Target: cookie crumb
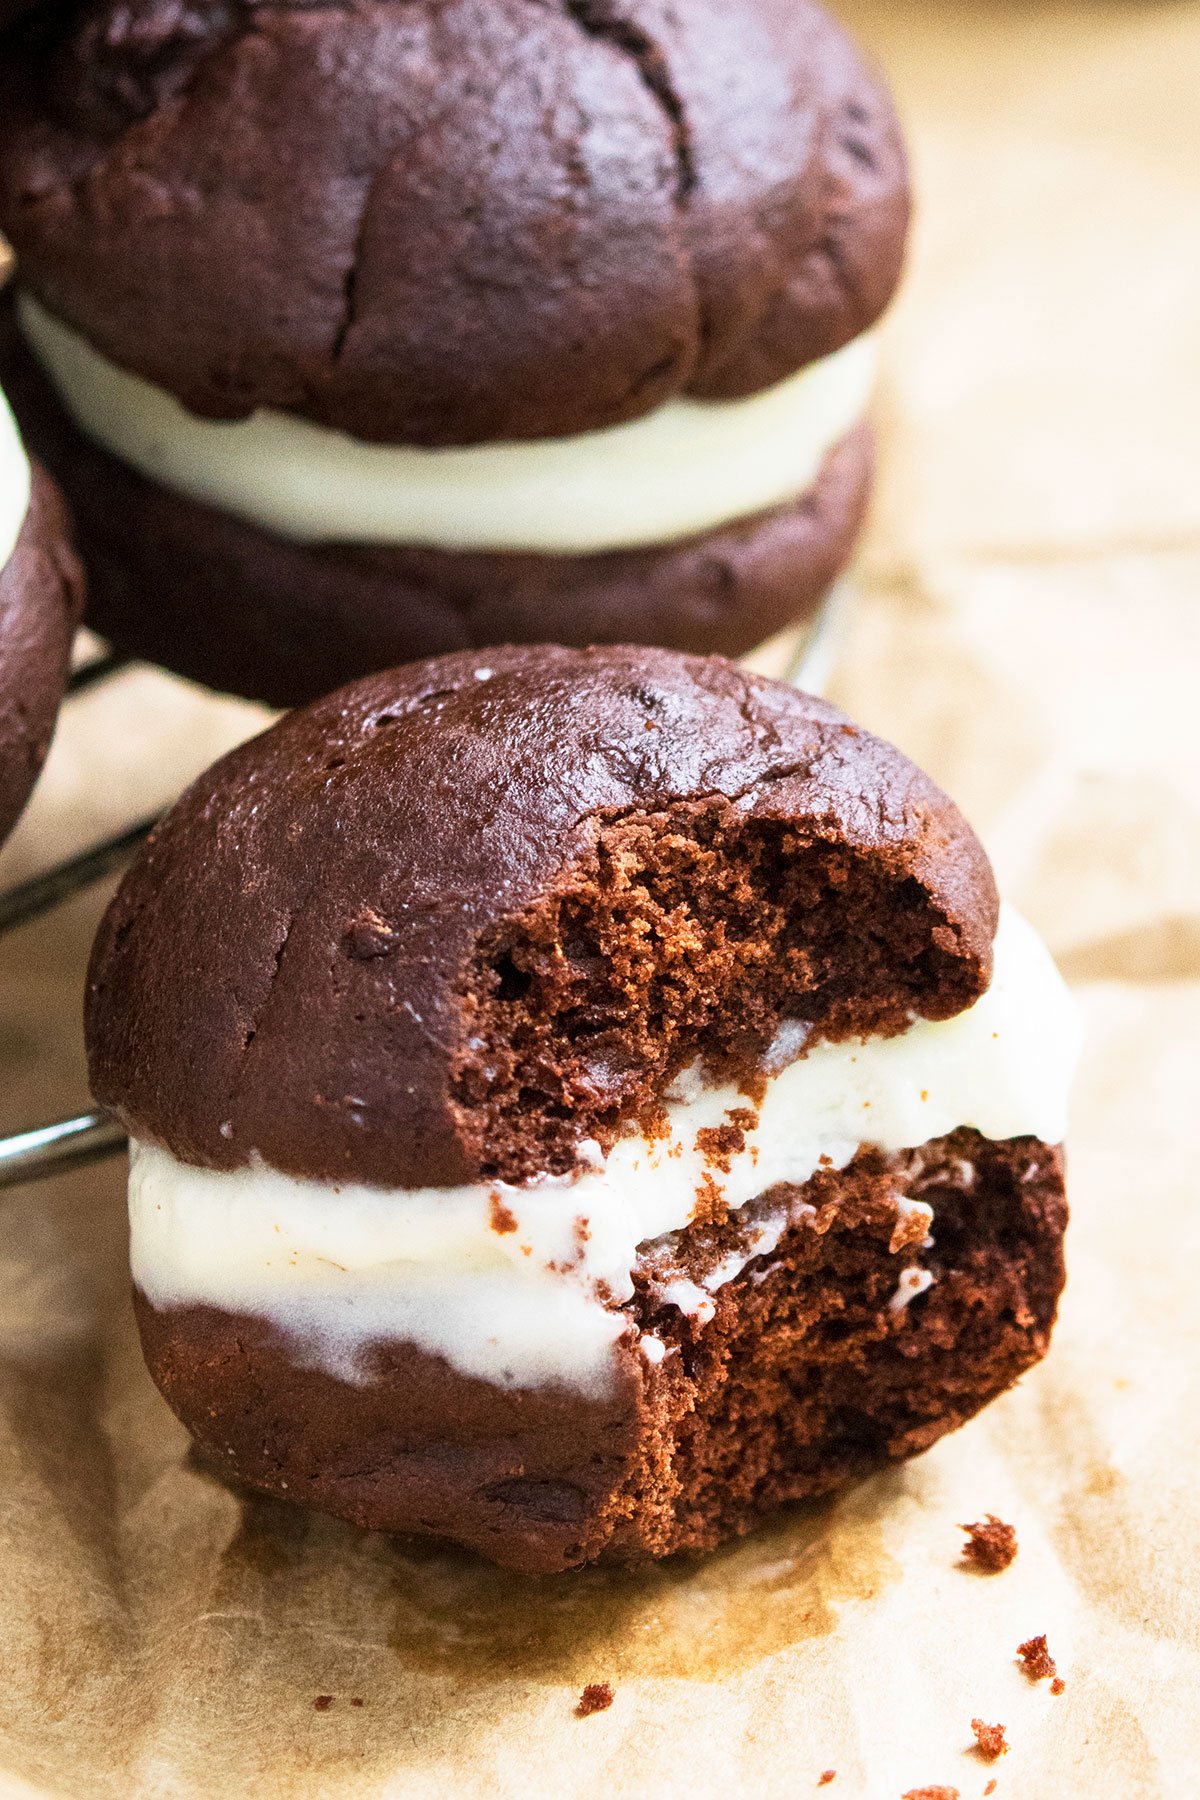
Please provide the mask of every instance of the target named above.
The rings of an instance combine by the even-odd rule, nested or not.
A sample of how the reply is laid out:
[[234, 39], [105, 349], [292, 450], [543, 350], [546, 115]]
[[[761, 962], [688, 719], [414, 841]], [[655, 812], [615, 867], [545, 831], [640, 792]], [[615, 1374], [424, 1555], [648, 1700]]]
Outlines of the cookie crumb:
[[518, 1230], [518, 1219], [509, 1207], [504, 1204], [499, 1193], [493, 1190], [489, 1196], [489, 1222], [491, 1230], [498, 1235], [508, 1235]]
[[1050, 1692], [1054, 1695], [1060, 1695], [1065, 1689], [1065, 1681], [1060, 1676], [1055, 1675], [1050, 1684]]
[[610, 1682], [591, 1683], [585, 1686], [575, 1709], [576, 1716], [581, 1718], [607, 1709], [613, 1704], [614, 1694]]
[[997, 1759], [1008, 1751], [1009, 1747], [1006, 1740], [1004, 1724], [989, 1724], [978, 1718], [972, 1718], [971, 1725], [976, 1741], [976, 1751], [983, 1758], [990, 1761]]
[[909, 1790], [902, 1796], [900, 1800], [960, 1800], [960, 1791], [955, 1787], [940, 1785], [935, 1785]]
[[[725, 1191], [714, 1179], [710, 1171], [706, 1169], [702, 1174], [695, 1192], [695, 1202], [689, 1217], [689, 1222], [700, 1226], [724, 1224], [729, 1216], [729, 1209], [725, 1196]], [[702, 1131], [697, 1133], [697, 1144], [707, 1134]], [[717, 1128], [713, 1128], [713, 1135], [719, 1135]]]
[[1034, 1682], [1044, 1679], [1056, 1677], [1057, 1673], [1055, 1661], [1049, 1652], [1045, 1634], [1040, 1634], [1019, 1645], [1016, 1654], [1023, 1664], [1025, 1672], [1029, 1679]]
[[962, 1550], [963, 1559], [982, 1571], [989, 1573], [999, 1572], [1009, 1567], [1017, 1555], [1018, 1544], [1015, 1526], [987, 1513], [982, 1521], [958, 1526], [968, 1536]]
[[315, 1710], [322, 1712], [329, 1710], [334, 1705], [334, 1697], [330, 1695], [319, 1695], [314, 1698], [313, 1705]]
[[826, 1786], [832, 1782], [836, 1777], [836, 1771], [832, 1769], [825, 1769], [818, 1778], [817, 1786], [822, 1787]]
[[350, 1702], [352, 1707], [361, 1708], [364, 1706], [364, 1700], [360, 1697], [353, 1697]]

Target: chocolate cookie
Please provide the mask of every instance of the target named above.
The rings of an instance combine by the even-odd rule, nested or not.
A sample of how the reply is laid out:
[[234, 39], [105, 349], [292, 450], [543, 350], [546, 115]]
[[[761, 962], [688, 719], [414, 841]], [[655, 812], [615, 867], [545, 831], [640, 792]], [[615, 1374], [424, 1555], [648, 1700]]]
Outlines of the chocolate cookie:
[[986, 856], [954, 805], [903, 757], [823, 703], [724, 663], [641, 648], [579, 651], [540, 647], [459, 654], [370, 678], [286, 719], [203, 775], [158, 829], [105, 915], [89, 971], [86, 1026], [92, 1091], [130, 1127], [133, 1269], [146, 1357], [173, 1408], [232, 1476], [379, 1528], [440, 1533], [530, 1570], [711, 1545], [779, 1504], [921, 1448], [963, 1420], [1045, 1352], [1062, 1275], [1061, 1111], [1074, 1031], [1061, 983], [1027, 925], [1002, 915]]
[[65, 685], [72, 641], [83, 605], [83, 573], [72, 546], [71, 529], [62, 499], [50, 478], [34, 464], [28, 503], [11, 555], [0, 557], [0, 839], [7, 836], [23, 809], [46, 758]]
[[891, 100], [835, 22], [808, 0], [628, 0], [421, 0], [313, 7], [309, 4], [164, 6], [153, 0], [98, 0], [62, 11], [60, 26], [0, 68], [0, 226], [17, 250], [24, 283], [100, 352], [210, 416], [241, 417], [260, 406], [297, 414], [368, 440], [438, 445], [566, 436], [643, 415], [677, 393], [721, 400], [761, 390], [862, 333], [884, 308], [898, 277], [908, 214], [905, 164]]

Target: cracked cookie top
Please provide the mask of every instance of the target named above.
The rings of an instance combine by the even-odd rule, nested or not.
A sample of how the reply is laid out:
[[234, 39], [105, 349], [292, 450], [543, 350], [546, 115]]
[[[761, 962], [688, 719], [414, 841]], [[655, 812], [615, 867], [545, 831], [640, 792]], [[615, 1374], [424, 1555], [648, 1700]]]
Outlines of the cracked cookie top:
[[210, 416], [241, 417], [260, 406], [286, 410], [369, 440], [441, 445], [567, 435], [639, 417], [677, 393], [722, 400], [761, 390], [853, 338], [877, 318], [898, 280], [908, 209], [905, 162], [891, 100], [838, 25], [803, 0], [302, 0], [91, 0], [45, 11], [7, 44], [0, 74], [0, 228], [14, 241], [29, 288], [106, 355]]
[[570, 1172], [629, 1128], [655, 1131], [670, 1083], [697, 1065], [754, 1093], [780, 1055], [795, 1056], [811, 1040], [900, 1031], [916, 1016], [947, 1018], [971, 1004], [989, 983], [997, 906], [991, 867], [955, 806], [895, 749], [857, 728], [832, 706], [725, 662], [644, 648], [576, 650], [540, 647], [461, 653], [373, 676], [288, 717], [201, 776], [156, 831], [102, 921], [89, 972], [86, 1019], [92, 1092], [142, 1137], [195, 1164], [229, 1169], [260, 1157], [288, 1175], [409, 1187]]

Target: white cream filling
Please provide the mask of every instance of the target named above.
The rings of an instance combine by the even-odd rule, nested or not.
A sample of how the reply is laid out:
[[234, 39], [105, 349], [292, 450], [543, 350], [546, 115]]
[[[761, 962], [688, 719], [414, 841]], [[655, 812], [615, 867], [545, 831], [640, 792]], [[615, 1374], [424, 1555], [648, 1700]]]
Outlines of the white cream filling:
[[[697, 1133], [748, 1102], [731, 1087], [705, 1087], [689, 1076], [669, 1102], [670, 1135], [654, 1142], [630, 1136], [576, 1177], [547, 1178], [524, 1187], [490, 1184], [394, 1191], [293, 1179], [259, 1163], [230, 1173], [188, 1166], [147, 1142], [131, 1147], [131, 1251], [134, 1282], [160, 1310], [197, 1303], [268, 1320], [290, 1339], [296, 1358], [350, 1380], [361, 1378], [362, 1352], [377, 1340], [403, 1340], [444, 1358], [465, 1374], [519, 1387], [559, 1382], [597, 1393], [611, 1380], [614, 1344], [628, 1323], [605, 1302], [629, 1300], [640, 1246], [689, 1224], [706, 1175], [718, 1183], [730, 1208], [739, 1208], [777, 1183], [804, 1183], [824, 1161], [843, 1168], [864, 1142], [900, 1152], [967, 1125], [996, 1140], [1032, 1135], [1055, 1144], [1065, 1135], [1067, 1093], [1080, 1039], [1075, 1007], [1048, 953], [1028, 923], [1006, 907], [996, 936], [994, 981], [974, 1007], [947, 1022], [916, 1021], [903, 1035], [842, 1044], [821, 1043], [771, 1076], [754, 1126], [726, 1174], [714, 1169], [696, 1143]], [[756, 1247], [719, 1265], [697, 1292], [675, 1298], [702, 1319], [705, 1299], [754, 1256], [774, 1246], [788, 1219], [783, 1215], [759, 1223]], [[515, 1228], [496, 1231], [501, 1208]]]
[[211, 421], [190, 413], [169, 393], [111, 363], [26, 294], [18, 306], [24, 335], [82, 433], [144, 475], [190, 497], [295, 541], [429, 546], [445, 549], [579, 554], [668, 543], [771, 509], [797, 497], [812, 485], [827, 454], [864, 418], [876, 367], [874, 341], [864, 336], [775, 386], [746, 399], [718, 404], [679, 398], [630, 423], [566, 438], [439, 449], [370, 444], [299, 418], [264, 409], [238, 422]]
[[0, 572], [6, 566], [12, 555], [28, 510], [31, 491], [31, 468], [16, 424], [5, 397], [0, 393]]

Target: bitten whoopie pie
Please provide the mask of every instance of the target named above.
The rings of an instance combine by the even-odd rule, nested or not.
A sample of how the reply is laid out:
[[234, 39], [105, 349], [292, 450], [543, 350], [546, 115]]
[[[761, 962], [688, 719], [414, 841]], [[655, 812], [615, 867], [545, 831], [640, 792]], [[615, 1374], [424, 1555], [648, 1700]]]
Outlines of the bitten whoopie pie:
[[237, 1481], [387, 1531], [436, 1534], [528, 1571], [711, 1547], [780, 1506], [924, 1449], [1007, 1387], [1046, 1351], [1063, 1277], [1065, 1097], [1077, 1030], [1062, 980], [1028, 924], [999, 905], [986, 855], [954, 805], [905, 758], [824, 703], [724, 662], [646, 648], [515, 648], [449, 656], [368, 678], [284, 720], [203, 775], [156, 831], [101, 924], [88, 980], [87, 1033], [93, 1090], [130, 1128], [133, 1277], [142, 1341], [153, 1378], [203, 1448]]
[[18, 250], [20, 284], [2, 363], [29, 433], [76, 498], [93, 578], [93, 623], [121, 646], [221, 687], [288, 704], [401, 658], [497, 641], [628, 639], [738, 655], [813, 609], [849, 554], [869, 490], [872, 327], [898, 281], [908, 210], [904, 155], [890, 98], [839, 27], [808, 0], [628, 0], [404, 0], [165, 7], [152, 0], [95, 0], [34, 21], [6, 52], [0, 72], [0, 223]]
[[44, 762], [50, 744], [68, 672], [72, 640], [83, 606], [83, 573], [74, 551], [67, 513], [57, 488], [43, 469], [29, 461], [7, 403], [0, 394], [0, 840], [7, 836], [23, 809]]

